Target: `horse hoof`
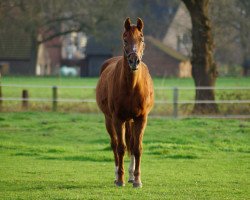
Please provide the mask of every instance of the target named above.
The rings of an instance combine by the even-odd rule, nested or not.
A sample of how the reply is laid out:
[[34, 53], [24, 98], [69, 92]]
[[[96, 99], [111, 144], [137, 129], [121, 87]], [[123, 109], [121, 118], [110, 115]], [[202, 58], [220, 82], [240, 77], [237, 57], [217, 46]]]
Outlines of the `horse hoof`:
[[133, 182], [133, 188], [142, 188], [142, 183], [140, 182]]
[[134, 183], [134, 180], [132, 179], [127, 181], [129, 182], [127, 183]]
[[114, 182], [117, 187], [122, 187], [126, 185], [122, 182], [119, 182], [115, 180]]

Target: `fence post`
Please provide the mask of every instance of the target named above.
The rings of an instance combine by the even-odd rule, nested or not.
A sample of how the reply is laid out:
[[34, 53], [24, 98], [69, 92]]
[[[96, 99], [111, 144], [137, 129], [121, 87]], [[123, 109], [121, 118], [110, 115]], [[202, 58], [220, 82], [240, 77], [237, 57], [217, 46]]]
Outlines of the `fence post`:
[[3, 103], [2, 98], [3, 98], [2, 91], [2, 86], [0, 81], [0, 112], [2, 109], [2, 101]]
[[22, 90], [22, 107], [23, 109], [27, 109], [28, 107], [28, 101], [29, 95], [28, 94], [28, 90]]
[[2, 98], [3, 98], [2, 91], [1, 78], [1, 71], [0, 73], [0, 112], [2, 109], [2, 101], [3, 103]]
[[57, 88], [58, 90], [57, 86], [53, 86], [52, 89], [52, 110], [55, 111], [57, 110], [57, 101], [58, 95]]
[[179, 88], [175, 87], [173, 89], [173, 116], [174, 118], [178, 118], [178, 89]]

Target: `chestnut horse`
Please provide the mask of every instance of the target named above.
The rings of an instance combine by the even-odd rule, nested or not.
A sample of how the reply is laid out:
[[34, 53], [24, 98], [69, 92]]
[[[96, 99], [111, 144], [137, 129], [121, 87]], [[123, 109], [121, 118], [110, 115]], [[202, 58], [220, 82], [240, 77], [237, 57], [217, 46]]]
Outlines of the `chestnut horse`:
[[102, 66], [100, 77], [96, 90], [96, 98], [98, 106], [104, 114], [106, 127], [111, 139], [111, 146], [113, 150], [115, 161], [115, 172], [116, 178], [114, 183], [118, 186], [124, 186], [124, 169], [123, 164], [125, 151], [127, 150], [131, 156], [131, 160], [129, 168], [129, 182], [133, 183], [133, 187], [142, 187], [140, 175], [140, 166], [142, 151], [142, 140], [147, 121], [147, 117], [153, 105], [154, 99], [154, 95], [153, 84], [147, 66], [141, 61], [144, 49], [143, 22], [139, 17], [137, 20], [137, 25], [131, 24], [130, 20], [128, 17], [124, 23], [125, 30], [122, 37], [124, 46], [123, 49], [124, 55], [106, 60]]

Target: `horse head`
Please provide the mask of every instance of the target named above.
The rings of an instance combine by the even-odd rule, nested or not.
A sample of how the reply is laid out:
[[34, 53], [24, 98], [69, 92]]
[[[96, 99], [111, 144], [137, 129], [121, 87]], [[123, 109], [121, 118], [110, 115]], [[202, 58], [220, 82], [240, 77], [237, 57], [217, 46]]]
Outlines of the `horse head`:
[[143, 32], [143, 26], [144, 26], [143, 22], [139, 17], [137, 20], [137, 25], [131, 24], [130, 18], [127, 18], [124, 23], [124, 26], [125, 30], [123, 34], [124, 54], [125, 57], [131, 70], [133, 71], [138, 70], [138, 68], [142, 58], [144, 49], [145, 48]]

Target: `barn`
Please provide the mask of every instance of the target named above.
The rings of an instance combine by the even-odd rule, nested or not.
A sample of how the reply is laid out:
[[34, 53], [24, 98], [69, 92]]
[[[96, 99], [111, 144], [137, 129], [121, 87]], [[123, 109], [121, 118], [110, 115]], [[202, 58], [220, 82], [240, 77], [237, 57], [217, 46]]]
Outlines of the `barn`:
[[152, 76], [161, 77], [190, 77], [191, 75], [191, 65], [189, 59], [185, 56], [170, 47], [169, 47], [165, 45], [160, 41], [150, 36], [146, 36], [145, 39], [146, 46], [143, 58], [143, 60], [147, 65], [149, 69]]

